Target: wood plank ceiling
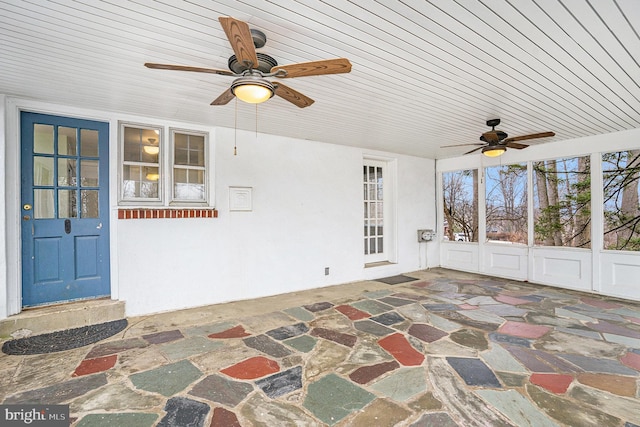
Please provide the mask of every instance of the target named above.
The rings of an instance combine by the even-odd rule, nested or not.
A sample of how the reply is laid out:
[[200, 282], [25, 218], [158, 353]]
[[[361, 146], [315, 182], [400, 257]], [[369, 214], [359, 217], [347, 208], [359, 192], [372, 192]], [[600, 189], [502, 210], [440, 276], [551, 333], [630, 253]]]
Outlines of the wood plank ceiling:
[[266, 45], [257, 51], [270, 54], [281, 64], [345, 57], [353, 63], [352, 73], [289, 79], [286, 84], [315, 100], [312, 106], [302, 109], [276, 97], [257, 107], [257, 128], [259, 132], [434, 158], [461, 156], [469, 147], [438, 148], [443, 145], [477, 142], [487, 120], [498, 116], [503, 121], [499, 128], [511, 136], [546, 131], [555, 131], [557, 136], [531, 142], [537, 144], [640, 127], [640, 3], [636, 0], [390, 0], [346, 1], [166, 0], [0, 0], [0, 93], [77, 107], [177, 120], [256, 131], [256, 106], [233, 101], [224, 106], [209, 106], [210, 102], [230, 86], [231, 76], [145, 69], [143, 62], [154, 62], [226, 69], [228, 57], [234, 53], [216, 18], [225, 14], [245, 21], [268, 36]]

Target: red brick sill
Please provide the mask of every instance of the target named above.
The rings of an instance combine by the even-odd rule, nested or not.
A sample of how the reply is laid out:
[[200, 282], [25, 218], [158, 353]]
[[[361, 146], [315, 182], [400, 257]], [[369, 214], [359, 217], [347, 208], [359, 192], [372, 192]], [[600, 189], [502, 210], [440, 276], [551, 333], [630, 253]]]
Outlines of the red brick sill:
[[118, 219], [157, 219], [190, 218], [218, 218], [218, 210], [209, 208], [205, 209], [177, 208], [132, 208], [122, 209], [118, 209]]

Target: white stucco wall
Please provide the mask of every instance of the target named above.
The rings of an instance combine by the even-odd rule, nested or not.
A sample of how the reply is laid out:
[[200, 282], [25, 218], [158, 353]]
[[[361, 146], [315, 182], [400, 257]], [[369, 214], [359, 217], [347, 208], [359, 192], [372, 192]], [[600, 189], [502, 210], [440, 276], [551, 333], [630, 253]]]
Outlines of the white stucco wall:
[[[238, 155], [233, 155], [234, 130], [218, 129], [212, 137], [215, 161], [215, 199], [219, 215], [218, 219], [150, 220], [117, 220], [119, 298], [125, 300], [129, 315], [270, 295], [417, 270], [426, 266], [426, 244], [417, 242], [416, 229], [435, 227], [434, 190], [434, 161], [384, 153], [373, 153], [347, 147], [271, 136], [238, 131]], [[362, 250], [362, 163], [364, 154], [376, 154], [397, 160], [397, 264], [365, 270]], [[229, 186], [252, 187], [253, 209], [249, 212], [229, 211]], [[428, 265], [438, 265], [437, 252], [434, 247]], [[330, 274], [325, 277], [324, 268], [329, 266]]]
[[[110, 173], [112, 298], [126, 301], [126, 313], [130, 316], [276, 294], [360, 280], [384, 277], [439, 265], [437, 243], [417, 243], [416, 229], [436, 227], [434, 160], [358, 149], [344, 146], [259, 134], [205, 126], [109, 112], [94, 111], [11, 98], [2, 103], [7, 107], [2, 122], [7, 124], [7, 157], [4, 162], [8, 176], [19, 176], [19, 136], [18, 122], [20, 109], [110, 122]], [[219, 212], [218, 218], [117, 220], [118, 138], [118, 121], [205, 131], [210, 132], [211, 198]], [[386, 159], [394, 164], [395, 173], [394, 250], [396, 263], [365, 269], [363, 251], [362, 163], [367, 156]], [[8, 249], [0, 261], [0, 273], [4, 261], [9, 266], [0, 297], [0, 319], [19, 311], [20, 278], [19, 219], [6, 220], [0, 234]], [[252, 187], [253, 209], [249, 212], [229, 211], [229, 186]], [[7, 185], [3, 212], [19, 211], [19, 179], [14, 179]], [[233, 155], [233, 145], [237, 137], [238, 155]], [[324, 276], [325, 267], [329, 267], [330, 275]]]

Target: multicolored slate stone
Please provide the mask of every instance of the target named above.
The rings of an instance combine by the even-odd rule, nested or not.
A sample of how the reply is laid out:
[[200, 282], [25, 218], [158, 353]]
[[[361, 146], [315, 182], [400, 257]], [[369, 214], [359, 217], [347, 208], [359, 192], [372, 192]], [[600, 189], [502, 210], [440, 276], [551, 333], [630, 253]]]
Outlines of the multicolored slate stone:
[[377, 392], [397, 402], [405, 402], [427, 390], [427, 377], [424, 367], [413, 367], [411, 368], [402, 368], [395, 370], [391, 373], [383, 378], [375, 381], [371, 384], [371, 388]]
[[317, 341], [316, 338], [312, 337], [308, 335], [303, 335], [292, 338], [283, 341], [284, 344], [304, 353], [309, 353], [315, 346]]
[[621, 357], [620, 360], [624, 365], [629, 367], [638, 371], [640, 371], [640, 354], [632, 352], [628, 352], [628, 353]]
[[183, 397], [172, 397], [167, 402], [164, 409], [166, 414], [161, 420], [157, 427], [197, 426], [202, 426], [208, 414], [210, 409], [208, 405], [204, 403]]
[[[186, 315], [185, 327], [171, 317], [156, 325], [152, 316], [126, 332], [126, 339], [116, 339], [56, 355], [19, 357], [0, 354], [0, 403], [70, 403], [73, 421], [79, 426], [124, 425], [135, 427], [186, 425], [221, 427], [295, 425], [364, 426], [489, 425], [493, 427], [522, 426], [582, 425], [640, 426], [640, 310], [638, 304], [585, 296], [575, 292], [487, 278], [456, 280], [443, 276], [430, 280], [372, 290], [305, 305], [299, 298], [288, 308], [269, 313], [262, 307], [244, 317], [206, 324], [224, 316], [202, 308]], [[37, 385], [25, 390], [19, 381]]]
[[315, 317], [313, 313], [302, 307], [294, 307], [283, 310], [283, 312], [296, 319], [307, 322], [313, 320]]
[[85, 359], [91, 359], [105, 356], [115, 354], [136, 348], [143, 348], [149, 345], [149, 343], [140, 338], [131, 338], [126, 340], [111, 341], [99, 344], [93, 347], [90, 352], [86, 355]]
[[349, 347], [353, 347], [357, 341], [357, 337], [354, 335], [342, 333], [337, 331], [325, 328], [313, 328], [310, 334], [313, 336], [323, 338], [343, 345]]
[[584, 373], [577, 374], [577, 381], [585, 385], [601, 390], [607, 391], [620, 396], [635, 397], [637, 393], [637, 378], [626, 376], [608, 374], [590, 373]]
[[117, 355], [114, 355], [92, 359], [84, 359], [81, 363], [72, 374], [73, 377], [92, 374], [99, 372], [105, 371], [112, 368], [115, 364], [117, 360]]
[[321, 421], [331, 426], [336, 424], [348, 415], [352, 413], [360, 410], [375, 399], [375, 395], [367, 391], [351, 382], [340, 377], [335, 374], [329, 374], [315, 382], [309, 384], [306, 396], [302, 405]]
[[378, 377], [388, 372], [396, 369], [400, 367], [399, 363], [396, 360], [388, 362], [384, 362], [377, 364], [368, 366], [364, 366], [357, 369], [348, 376], [353, 381], [359, 384], [364, 384], [368, 383]]
[[529, 379], [531, 383], [539, 386], [553, 393], [560, 394], [565, 393], [573, 381], [573, 376], [564, 374], [546, 373], [533, 373]]
[[250, 380], [260, 378], [280, 371], [280, 366], [276, 361], [265, 358], [267, 357], [258, 356], [257, 357], [253, 357], [223, 369], [220, 372], [233, 378], [245, 380]]
[[305, 323], [298, 323], [293, 325], [289, 325], [274, 329], [266, 332], [266, 334], [275, 339], [280, 341], [300, 335], [306, 333], [309, 329]]
[[153, 334], [143, 335], [142, 338], [150, 344], [160, 344], [173, 341], [184, 338], [184, 335], [178, 329], [158, 332]]
[[232, 408], [238, 405], [250, 393], [255, 389], [251, 384], [226, 378], [220, 375], [214, 374], [206, 377], [196, 384], [189, 392], [190, 395], [225, 405]]
[[381, 298], [378, 300], [394, 307], [400, 307], [406, 305], [411, 304], [415, 302], [415, 300], [406, 299], [404, 298], [400, 298], [396, 296], [389, 296]]
[[432, 326], [425, 324], [415, 323], [410, 326], [407, 332], [411, 335], [425, 342], [430, 343], [438, 340], [448, 335], [447, 333], [443, 331]]
[[185, 389], [192, 383], [202, 376], [202, 372], [197, 368], [188, 360], [184, 360], [170, 364], [161, 366], [151, 370], [134, 374], [130, 376], [130, 380], [136, 388], [150, 392], [154, 392], [169, 397]]
[[287, 349], [286, 347], [279, 343], [275, 341], [266, 335], [260, 335], [244, 338], [243, 341], [247, 346], [255, 349], [273, 357], [279, 358], [288, 356], [292, 354], [291, 350]]
[[88, 414], [81, 419], [76, 426], [81, 427], [119, 426], [136, 427], [153, 427], [156, 423], [157, 419], [159, 418], [157, 414], [149, 413], [144, 413], [130, 412], [128, 413], [114, 413]]
[[274, 399], [302, 388], [302, 366], [297, 366], [292, 368], [259, 380], [254, 383], [268, 396]]
[[416, 366], [423, 363], [425, 356], [414, 348], [405, 337], [405, 336], [399, 333], [395, 333], [387, 337], [378, 340], [378, 344], [389, 353], [401, 364], [405, 366]]
[[246, 337], [252, 335], [246, 331], [242, 325], [238, 325], [234, 327], [221, 332], [213, 333], [208, 335], [209, 338], [214, 339], [220, 339], [241, 338]]
[[457, 372], [467, 385], [474, 386], [491, 387], [500, 388], [502, 386], [492, 370], [480, 359], [472, 358], [448, 357], [446, 359], [453, 369]]
[[550, 327], [543, 325], [534, 325], [522, 322], [506, 321], [498, 330], [499, 333], [504, 334], [511, 335], [523, 338], [527, 338], [536, 339], [541, 337], [550, 331], [552, 329]]
[[370, 314], [356, 308], [350, 305], [340, 305], [335, 307], [335, 309], [346, 316], [351, 320], [358, 320], [367, 318], [371, 316]]
[[105, 373], [99, 373], [99, 374], [83, 376], [48, 386], [20, 392], [15, 394], [12, 394], [5, 398], [2, 404], [19, 404], [23, 403], [40, 404], [61, 404], [72, 399], [82, 396], [91, 391], [99, 388], [107, 384], [107, 377]]
[[212, 421], [210, 427], [242, 427], [235, 413], [221, 407], [216, 407], [213, 412]]
[[356, 308], [372, 315], [377, 315], [394, 309], [394, 307], [376, 300], [362, 300], [349, 304]]
[[315, 313], [321, 311], [326, 310], [334, 306], [332, 303], [324, 301], [325, 302], [318, 302], [313, 304], [305, 305], [304, 308], [309, 311]]
[[401, 315], [394, 311], [389, 312], [385, 313], [372, 317], [370, 319], [386, 326], [390, 326], [404, 321], [405, 320]]
[[385, 336], [394, 333], [394, 330], [384, 326], [380, 324], [367, 319], [363, 320], [354, 322], [354, 327], [356, 330], [377, 336]]

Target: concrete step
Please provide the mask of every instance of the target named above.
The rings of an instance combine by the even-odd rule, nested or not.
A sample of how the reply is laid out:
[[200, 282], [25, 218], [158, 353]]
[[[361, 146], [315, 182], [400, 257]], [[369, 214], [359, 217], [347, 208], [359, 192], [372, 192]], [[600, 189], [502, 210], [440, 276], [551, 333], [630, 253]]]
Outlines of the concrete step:
[[27, 309], [16, 315], [0, 320], [0, 340], [44, 333], [58, 331], [123, 319], [125, 315], [125, 302], [108, 299], [98, 299], [60, 304], [50, 306]]

